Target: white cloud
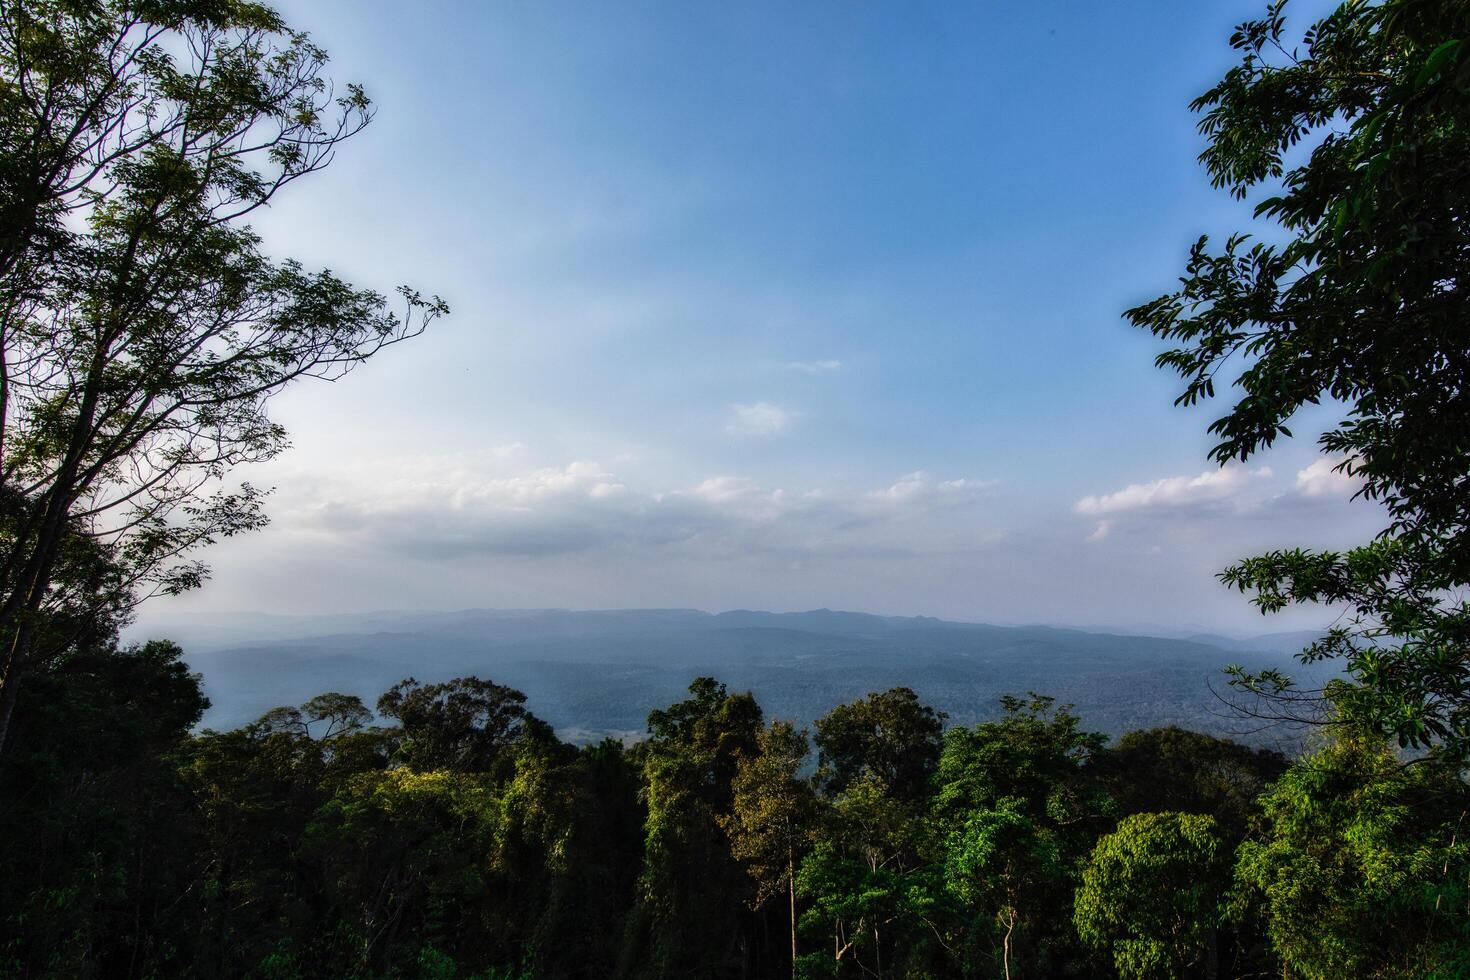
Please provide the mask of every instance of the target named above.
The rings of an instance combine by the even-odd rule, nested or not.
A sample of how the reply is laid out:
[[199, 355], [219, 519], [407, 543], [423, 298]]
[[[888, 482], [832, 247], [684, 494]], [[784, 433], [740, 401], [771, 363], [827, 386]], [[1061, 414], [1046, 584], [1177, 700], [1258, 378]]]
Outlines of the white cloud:
[[780, 407], [764, 401], [750, 404], [734, 404], [730, 406], [731, 418], [726, 427], [728, 433], [745, 436], [769, 436], [781, 434], [789, 429], [792, 419], [791, 413]]
[[721, 476], [705, 480], [687, 492], [692, 496], [714, 503], [725, 503], [745, 499], [760, 492], [758, 486], [752, 481], [743, 477]]
[[922, 502], [941, 505], [970, 503], [995, 485], [995, 481], [967, 479], [936, 480], [924, 471], [915, 471], [904, 476], [889, 487], [871, 492], [868, 499], [891, 504], [900, 504]]
[[676, 547], [686, 557], [737, 558], [764, 554], [794, 560], [853, 553], [902, 555], [956, 551], [987, 546], [1000, 536], [981, 513], [963, 510], [980, 499], [989, 482], [970, 479], [935, 479], [922, 472], [908, 474], [889, 486], [867, 492], [771, 488], [739, 475], [718, 475], [684, 488], [652, 493], [636, 489], [597, 461], [579, 461], [560, 467], [517, 468], [517, 464], [491, 452], [375, 463], [374, 472], [405, 474], [397, 479], [362, 480], [353, 468], [328, 481], [298, 482], [277, 523], [296, 532], [352, 540], [365, 545], [431, 559], [471, 554], [538, 556], [584, 552], [650, 553]]
[[1344, 462], [1343, 457], [1328, 457], [1317, 460], [1296, 474], [1296, 489], [1302, 496], [1310, 498], [1332, 497], [1346, 499], [1356, 493], [1362, 485], [1362, 480], [1338, 469]]
[[1105, 519], [1097, 522], [1094, 531], [1085, 539], [1089, 542], [1098, 542], [1106, 539], [1110, 534], [1112, 527], [1112, 520]]
[[1239, 496], [1257, 481], [1271, 477], [1273, 472], [1267, 467], [1250, 470], [1238, 464], [1230, 464], [1193, 477], [1185, 476], [1168, 477], [1149, 483], [1133, 484], [1110, 494], [1084, 497], [1073, 506], [1078, 514], [1097, 516], [1158, 509], [1177, 509], [1222, 502]]
[[826, 359], [811, 361], [797, 361], [789, 362], [784, 366], [789, 370], [811, 374], [835, 373], [841, 370], [843, 366], [842, 361], [835, 359]]

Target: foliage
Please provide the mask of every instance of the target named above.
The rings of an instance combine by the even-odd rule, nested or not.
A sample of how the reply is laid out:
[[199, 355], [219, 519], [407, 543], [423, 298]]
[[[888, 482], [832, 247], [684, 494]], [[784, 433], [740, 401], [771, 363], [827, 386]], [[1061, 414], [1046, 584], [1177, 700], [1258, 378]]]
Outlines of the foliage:
[[1470, 791], [1458, 774], [1431, 760], [1405, 768], [1380, 745], [1343, 742], [1331, 746], [1293, 767], [1262, 799], [1263, 829], [1241, 846], [1236, 873], [1250, 900], [1262, 905], [1269, 935], [1284, 964], [1295, 974], [1311, 978], [1343, 977], [1458, 976], [1470, 963], [1470, 840], [1466, 840], [1465, 814], [1470, 811]]
[[1323, 451], [1345, 458], [1344, 470], [1364, 478], [1366, 495], [1387, 502], [1398, 534], [1443, 552], [1444, 571], [1470, 572], [1470, 545], [1463, 534], [1470, 498], [1464, 478], [1466, 405], [1449, 395], [1465, 387], [1463, 278], [1467, 270], [1463, 227], [1470, 210], [1470, 50], [1470, 10], [1441, 0], [1348, 0], [1295, 39], [1288, 33], [1285, 0], [1273, 0], [1263, 18], [1243, 24], [1231, 39], [1241, 63], [1193, 104], [1208, 144], [1201, 158], [1214, 184], [1242, 197], [1273, 181], [1282, 192], [1257, 204], [1256, 215], [1274, 221], [1285, 241], [1277, 246], [1236, 234], [1217, 252], [1203, 238], [1194, 246], [1181, 289], [1129, 312], [1134, 323], [1181, 345], [1158, 358], [1188, 381], [1180, 402], [1189, 404], [1214, 394], [1214, 378], [1232, 356], [1245, 357], [1236, 405], [1210, 428], [1221, 439], [1211, 453], [1217, 459], [1245, 458], [1274, 442], [1299, 407], [1329, 397], [1347, 404], [1347, 419], [1321, 437]]
[[200, 584], [207, 571], [192, 555], [202, 545], [262, 525], [259, 490], [224, 482], [236, 465], [270, 459], [286, 445], [285, 431], [265, 413], [269, 396], [302, 377], [337, 378], [375, 353], [420, 331], [446, 307], [404, 287], [396, 312], [383, 295], [263, 254], [248, 217], [292, 183], [329, 165], [340, 145], [371, 121], [371, 102], [355, 84], [338, 96], [325, 76], [326, 53], [261, 4], [239, 0], [169, 2], [37, 0], [0, 6], [0, 480], [8, 514], [0, 526], [0, 747], [22, 678], [58, 654], [39, 642], [69, 538], [90, 537], [104, 551], [113, 571], [96, 599], [125, 609], [148, 594], [180, 592]]
[[1084, 731], [1068, 707], [1055, 708], [1053, 699], [1033, 694], [1027, 698], [1002, 698], [1003, 717], [997, 721], [947, 731], [931, 808], [939, 839], [947, 888], [958, 900], [965, 916], [951, 929], [955, 941], [976, 964], [997, 958], [1005, 975], [1064, 975], [1076, 966], [1078, 955], [1068, 931], [1057, 929], [1070, 902], [1078, 867], [1095, 835], [1108, 826], [1112, 803], [1091, 771], [1104, 737]]
[[815, 742], [819, 750], [819, 780], [828, 794], [838, 794], [863, 774], [878, 780], [898, 799], [918, 798], [928, 791], [928, 782], [940, 755], [940, 736], [946, 716], [921, 703], [912, 689], [900, 687], [836, 707], [816, 723]]
[[[1444, 746], [1462, 756], [1470, 752], [1470, 658], [1465, 658], [1470, 608], [1446, 592], [1470, 583], [1470, 443], [1465, 287], [1470, 261], [1465, 234], [1470, 206], [1470, 7], [1443, 0], [1347, 0], [1297, 37], [1288, 30], [1285, 0], [1273, 0], [1262, 18], [1242, 24], [1231, 39], [1241, 62], [1193, 104], [1208, 142], [1201, 158], [1214, 183], [1241, 198], [1264, 188], [1280, 191], [1257, 202], [1255, 216], [1273, 227], [1263, 239], [1236, 233], [1217, 249], [1204, 237], [1192, 248], [1180, 289], [1129, 311], [1130, 321], [1177, 345], [1157, 360], [1184, 377], [1183, 405], [1214, 396], [1216, 378], [1236, 359], [1240, 394], [1229, 412], [1210, 425], [1216, 460], [1245, 459], [1273, 444], [1299, 408], [1326, 400], [1343, 405], [1345, 416], [1318, 441], [1340, 471], [1361, 481], [1361, 496], [1384, 503], [1390, 521], [1378, 542], [1340, 554], [1287, 549], [1249, 559], [1223, 573], [1226, 583], [1252, 593], [1264, 613], [1295, 603], [1346, 604], [1353, 619], [1305, 652], [1306, 660], [1342, 658], [1348, 676], [1325, 691], [1329, 723], [1386, 735], [1409, 747]], [[1278, 672], [1234, 672], [1245, 689], [1285, 701], [1295, 715], [1323, 703]]]
[[1256, 810], [1256, 799], [1287, 770], [1288, 760], [1276, 750], [1253, 747], [1172, 726], [1126, 733], [1099, 758], [1109, 793], [1125, 815], [1175, 810], [1214, 817], [1218, 829], [1232, 845], [1242, 839]]
[[1215, 974], [1216, 930], [1223, 917], [1223, 898], [1228, 882], [1230, 852], [1213, 819], [1206, 815], [1171, 812], [1135, 814], [1124, 819], [1114, 832], [1099, 840], [1085, 869], [1075, 902], [1075, 922], [1083, 941], [1111, 951], [1119, 975], [1126, 978], [1179, 978], [1203, 960], [1207, 975]]
[[623, 968], [630, 975], [657, 977], [691, 975], [711, 976], [738, 975], [751, 943], [749, 924], [742, 911], [752, 900], [749, 878], [731, 854], [722, 824], [731, 820], [734, 803], [734, 781], [742, 760], [757, 755], [762, 714], [751, 694], [728, 694], [723, 684], [704, 676], [691, 683], [689, 699], [650, 714], [644, 768], [644, 790], [648, 811], [638, 906], [631, 921]]

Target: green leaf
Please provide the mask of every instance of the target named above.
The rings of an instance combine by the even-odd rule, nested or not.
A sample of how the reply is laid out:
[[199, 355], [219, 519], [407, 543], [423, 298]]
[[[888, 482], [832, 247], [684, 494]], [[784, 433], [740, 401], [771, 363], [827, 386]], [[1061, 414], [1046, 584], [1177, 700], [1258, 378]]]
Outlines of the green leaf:
[[1460, 39], [1455, 39], [1441, 44], [1432, 52], [1416, 78], [1415, 83], [1415, 88], [1422, 88], [1437, 75], [1439, 71], [1446, 63], [1458, 60], [1459, 54], [1463, 47], [1464, 42]]

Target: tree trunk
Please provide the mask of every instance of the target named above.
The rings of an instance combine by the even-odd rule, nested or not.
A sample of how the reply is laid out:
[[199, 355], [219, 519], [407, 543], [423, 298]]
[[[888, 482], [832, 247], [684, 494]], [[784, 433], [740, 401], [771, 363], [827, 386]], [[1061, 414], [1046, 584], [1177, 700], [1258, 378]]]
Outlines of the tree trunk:
[[796, 980], [797, 970], [797, 923], [794, 878], [794, 851], [788, 846], [788, 883], [790, 926], [790, 945], [792, 978]]
[[1006, 921], [1006, 929], [1003, 941], [1003, 965], [1005, 980], [1010, 980], [1011, 976], [1010, 966], [1012, 947], [1012, 935], [1016, 919], [1015, 912], [1011, 912]]
[[18, 670], [9, 670], [0, 681], [0, 754], [2, 756], [10, 723], [18, 697], [19, 683], [20, 678]]

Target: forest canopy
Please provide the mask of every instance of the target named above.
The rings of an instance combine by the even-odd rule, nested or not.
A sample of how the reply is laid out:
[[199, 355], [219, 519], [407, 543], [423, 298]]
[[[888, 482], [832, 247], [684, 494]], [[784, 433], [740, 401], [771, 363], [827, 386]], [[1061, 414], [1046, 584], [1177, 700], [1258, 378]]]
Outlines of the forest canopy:
[[756, 698], [699, 677], [684, 700], [651, 713], [645, 740], [570, 746], [526, 710], [523, 693], [477, 678], [395, 685], [372, 711], [356, 697], [327, 693], [232, 731], [190, 731], [207, 704], [175, 645], [154, 643], [75, 657], [26, 688], [16, 715], [17, 742], [0, 767], [5, 786], [25, 786], [0, 811], [7, 840], [0, 880], [0, 970], [15, 976], [687, 977], [794, 976], [1196, 977], [1280, 972], [1307, 977], [1458, 976], [1470, 963], [1470, 851], [1460, 830], [1470, 788], [1440, 767], [1403, 767], [1386, 748], [1340, 741], [1294, 763], [1274, 752], [1173, 728], [1131, 732], [1114, 745], [1046, 696], [1006, 697], [992, 722], [949, 727], [907, 688], [881, 692], [831, 710], [807, 731], [765, 716]]

